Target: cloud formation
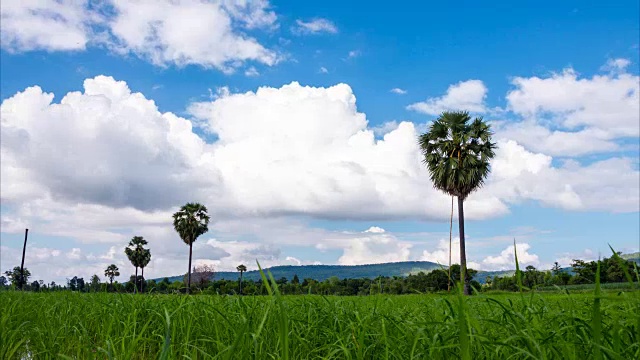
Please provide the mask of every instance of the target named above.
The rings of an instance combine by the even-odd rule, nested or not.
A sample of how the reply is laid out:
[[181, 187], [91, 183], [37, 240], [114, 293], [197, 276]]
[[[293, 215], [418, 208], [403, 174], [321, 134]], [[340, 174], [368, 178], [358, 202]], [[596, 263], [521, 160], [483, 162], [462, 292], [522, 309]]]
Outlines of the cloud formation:
[[[410, 122], [393, 123], [380, 133], [383, 137], [377, 140], [363, 113], [357, 111], [351, 88], [346, 83], [324, 88], [305, 87], [295, 82], [280, 88], [264, 87], [252, 92], [234, 94], [222, 91], [213, 101], [194, 103], [188, 109], [219, 141], [207, 143], [194, 133], [191, 122], [170, 113], [159, 113], [154, 103], [139, 93], [132, 93], [126, 83], [102, 76], [85, 80], [85, 92], [70, 92], [58, 103], [52, 103], [53, 96], [34, 86], [2, 102], [2, 200], [11, 203], [49, 199], [91, 205], [161, 211], [195, 198], [212, 204], [212, 211], [233, 215], [303, 214], [324, 218], [374, 219], [383, 218], [445, 218], [447, 197], [432, 188], [415, 141], [416, 127]], [[468, 201], [467, 213], [472, 220], [506, 213], [508, 203], [535, 199], [553, 206], [579, 210], [636, 211], [638, 202], [638, 172], [632, 159], [612, 158], [584, 166], [571, 161], [560, 167], [553, 167], [550, 156], [530, 152], [513, 140], [501, 140], [486, 189], [473, 195]], [[607, 187], [591, 176], [596, 173], [620, 173], [607, 179]]]
[[17, 52], [37, 50], [58, 51], [65, 51], [84, 50], [91, 37], [91, 23], [101, 20], [96, 14], [91, 14], [87, 8], [88, 1], [66, 1], [60, 2], [53, 0], [43, 1], [5, 1], [0, 8], [0, 43], [3, 49], [12, 52]]
[[605, 67], [608, 72], [590, 77], [581, 77], [572, 67], [544, 78], [536, 77], [517, 77], [512, 80], [513, 89], [506, 95], [507, 109], [519, 117], [522, 121], [499, 121], [496, 128], [499, 135], [515, 140], [534, 151], [539, 151], [554, 156], [573, 156], [620, 151], [625, 150], [618, 140], [636, 138], [640, 135], [640, 78], [625, 71], [630, 62], [626, 59], [614, 59], [609, 61]]
[[247, 61], [257, 62], [270, 66], [278, 62], [278, 55], [272, 50], [267, 49], [253, 37], [247, 35], [246, 31], [261, 29], [269, 30], [277, 27], [277, 16], [270, 8], [268, 1], [260, 0], [246, 2], [185, 0], [153, 0], [129, 1], [113, 0], [102, 3], [95, 3], [87, 1], [11, 1], [2, 5], [1, 40], [2, 48], [12, 52], [19, 52], [35, 50], [58, 51], [81, 50], [92, 44], [106, 47], [119, 54], [134, 54], [158, 66], [179, 66], [195, 65], [231, 72]]
[[[215, 220], [212, 233], [199, 241], [201, 260], [221, 269], [260, 258], [263, 264], [280, 264], [287, 255], [280, 248], [285, 245], [310, 246], [340, 252], [339, 264], [352, 264], [415, 259], [412, 244], [376, 226], [362, 232], [342, 233], [290, 225], [292, 214], [324, 219], [448, 219], [450, 198], [433, 189], [416, 145], [417, 127], [411, 122], [392, 122], [379, 129], [370, 127], [365, 114], [358, 111], [352, 89], [345, 83], [323, 88], [303, 86], [295, 82], [278, 88], [264, 87], [243, 94], [221, 89], [212, 100], [190, 104], [189, 112], [216, 141], [208, 143], [195, 133], [191, 121], [171, 113], [160, 113], [154, 102], [141, 93], [133, 92], [126, 83], [103, 75], [85, 80], [83, 92], [69, 92], [54, 103], [54, 96], [35, 85], [4, 100], [0, 108], [0, 125], [2, 225], [3, 233], [17, 233], [35, 226], [41, 234], [71, 238], [80, 243], [104, 243], [119, 249], [133, 234], [143, 234], [163, 249], [155, 253], [148, 274], [165, 275], [168, 268], [181, 274], [187, 252], [167, 222], [175, 208], [193, 199], [207, 204]], [[469, 219], [495, 217], [507, 213], [510, 205], [532, 200], [549, 206], [578, 211], [637, 212], [640, 201], [637, 159], [614, 157], [585, 164], [570, 160], [555, 166], [551, 155], [531, 151], [513, 139], [499, 138], [497, 154], [486, 187], [471, 196], [464, 206]], [[120, 251], [88, 254], [49, 248], [48, 259], [64, 259], [67, 253], [82, 265], [84, 259], [101, 259], [95, 269], [110, 261], [122, 261]], [[492, 259], [474, 259], [480, 268], [507, 266], [496, 254]], [[422, 254], [424, 259], [440, 261], [445, 249], [440, 247]], [[279, 229], [270, 235], [266, 229]]]
[[486, 111], [485, 100], [488, 90], [481, 80], [466, 80], [448, 87], [446, 94], [440, 97], [433, 97], [421, 102], [408, 105], [406, 109], [430, 115], [438, 115], [445, 111], [458, 111], [465, 110], [474, 113], [482, 113]]

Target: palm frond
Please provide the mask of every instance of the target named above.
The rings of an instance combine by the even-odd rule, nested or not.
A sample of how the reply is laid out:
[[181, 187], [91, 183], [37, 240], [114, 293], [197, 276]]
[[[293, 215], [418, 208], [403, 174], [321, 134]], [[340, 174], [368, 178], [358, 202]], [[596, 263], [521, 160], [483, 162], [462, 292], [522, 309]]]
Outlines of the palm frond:
[[174, 228], [181, 238], [186, 244], [191, 244], [201, 235], [207, 232], [210, 219], [209, 214], [208, 216], [206, 206], [198, 203], [188, 203], [183, 206], [173, 216], [174, 221], [173, 222]]
[[484, 182], [490, 171], [490, 162], [495, 155], [496, 144], [491, 142], [492, 133], [490, 126], [479, 117], [472, 120], [468, 112], [443, 112], [440, 117], [433, 122], [427, 132], [419, 136], [418, 142], [423, 155], [423, 162], [427, 168], [435, 188], [454, 196], [465, 198], [474, 191], [483, 186]]

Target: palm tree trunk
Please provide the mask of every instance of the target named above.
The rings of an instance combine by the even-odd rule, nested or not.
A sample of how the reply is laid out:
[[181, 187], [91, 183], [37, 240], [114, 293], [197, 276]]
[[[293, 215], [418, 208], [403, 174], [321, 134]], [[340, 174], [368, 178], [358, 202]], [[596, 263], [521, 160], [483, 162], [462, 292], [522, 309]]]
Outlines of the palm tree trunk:
[[142, 281], [140, 283], [140, 291], [142, 294], [143, 290], [144, 274], [144, 267], [141, 268], [141, 273]]
[[113, 290], [113, 278], [110, 277], [110, 288], [112, 292]]
[[470, 295], [470, 290], [469, 283], [467, 280], [466, 254], [465, 243], [464, 220], [464, 214], [463, 205], [464, 199], [458, 196], [458, 211], [459, 223], [460, 245], [460, 259], [461, 263], [460, 266], [461, 272], [460, 276], [463, 283], [464, 295]]
[[454, 197], [452, 196], [451, 206], [450, 225], [450, 230], [449, 255], [448, 276], [448, 292], [450, 292], [451, 282], [451, 272], [452, 252], [452, 223], [454, 204]]
[[137, 280], [138, 268], [136, 265], [135, 270], [134, 287], [134, 294], [138, 293], [137, 292]]
[[188, 245], [190, 246], [189, 257], [189, 261], [188, 278], [188, 282], [186, 292], [188, 294], [190, 293], [191, 275], [192, 254], [192, 247], [193, 241]]
[[240, 275], [239, 291], [239, 294], [242, 295], [242, 277], [243, 273], [241, 270]]

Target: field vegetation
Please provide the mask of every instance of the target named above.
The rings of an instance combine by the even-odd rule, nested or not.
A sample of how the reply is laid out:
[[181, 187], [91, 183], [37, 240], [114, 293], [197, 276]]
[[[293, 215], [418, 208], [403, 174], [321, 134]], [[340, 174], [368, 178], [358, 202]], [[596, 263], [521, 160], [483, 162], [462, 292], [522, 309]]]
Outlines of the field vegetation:
[[[555, 358], [574, 359], [604, 358], [617, 359], [634, 359], [640, 356], [640, 298], [638, 292], [607, 292], [595, 298], [592, 293], [514, 294], [485, 294], [465, 298], [456, 296], [422, 295], [350, 297], [322, 296], [192, 296], [109, 294], [3, 292], [0, 296], [0, 357], [4, 359], [31, 358], [56, 358], [62, 355], [77, 359], [151, 359], [166, 358], [219, 359], [312, 358], [362, 359], [480, 358], [503, 359], [509, 357], [539, 359]], [[600, 324], [596, 323], [595, 311], [599, 313]]]
[[0, 292], [0, 357], [4, 359], [45, 358], [100, 359], [261, 359], [270, 358], [293, 359], [322, 358], [349, 359], [451, 359], [557, 358], [570, 359], [634, 359], [640, 357], [640, 292], [636, 289], [602, 291], [600, 284], [600, 269], [598, 265], [594, 292], [572, 292], [539, 293], [534, 291], [515, 293], [478, 293], [474, 296], [463, 296], [460, 282], [457, 293], [401, 296], [381, 295], [350, 297], [305, 295], [282, 296], [275, 279], [263, 279], [268, 296], [147, 295], [65, 292], [43, 293], [8, 291]]

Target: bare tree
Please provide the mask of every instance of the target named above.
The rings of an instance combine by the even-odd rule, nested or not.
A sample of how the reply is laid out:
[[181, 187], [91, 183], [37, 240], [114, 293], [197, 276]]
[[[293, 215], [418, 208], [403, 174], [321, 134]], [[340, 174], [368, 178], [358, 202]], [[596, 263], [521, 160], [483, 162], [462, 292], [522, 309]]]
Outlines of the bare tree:
[[[213, 278], [215, 273], [213, 266], [205, 264], [201, 264], [203, 265], [198, 265], [193, 268], [191, 275], [192, 282], [196, 284], [201, 288], [205, 287]], [[188, 274], [185, 274], [184, 283], [186, 284], [188, 280]]]

